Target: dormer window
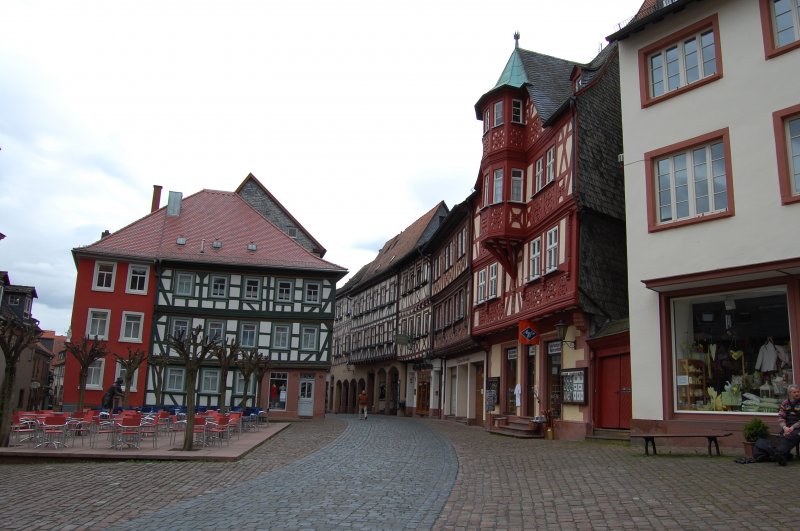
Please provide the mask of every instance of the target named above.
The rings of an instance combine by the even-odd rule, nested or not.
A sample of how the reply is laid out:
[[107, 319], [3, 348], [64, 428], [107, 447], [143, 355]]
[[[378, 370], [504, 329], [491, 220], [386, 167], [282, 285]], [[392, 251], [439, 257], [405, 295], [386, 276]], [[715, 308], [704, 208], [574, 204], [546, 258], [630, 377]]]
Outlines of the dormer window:
[[187, 239], [186, 238], [181, 236], [176, 239], [176, 244], [179, 245], [184, 245], [187, 243]]
[[10, 306], [17, 306], [21, 303], [20, 302], [21, 299], [19, 295], [9, 295], [8, 302]]
[[248, 244], [247, 249], [249, 251], [253, 252], [257, 250], [257, 245], [253, 242], [252, 242]]
[[298, 231], [296, 227], [290, 227], [287, 229], [287, 233], [291, 238], [296, 239], [298, 235]]
[[218, 240], [214, 240], [212, 243], [212, 248], [216, 249], [220, 249], [222, 246], [222, 242]]
[[574, 84], [574, 91], [577, 92], [582, 88], [583, 84], [582, 77], [579, 76], [575, 79]]
[[494, 103], [494, 121], [493, 125], [494, 127], [502, 125], [504, 123], [503, 118], [503, 101], [501, 100]]

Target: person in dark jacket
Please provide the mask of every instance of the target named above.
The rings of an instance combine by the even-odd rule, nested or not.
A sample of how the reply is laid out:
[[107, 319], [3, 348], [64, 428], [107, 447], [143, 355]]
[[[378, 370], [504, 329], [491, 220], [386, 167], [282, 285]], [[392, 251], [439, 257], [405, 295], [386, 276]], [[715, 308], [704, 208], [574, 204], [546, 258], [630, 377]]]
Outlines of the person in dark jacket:
[[800, 443], [800, 385], [793, 384], [788, 387], [788, 398], [781, 403], [779, 411], [779, 422], [781, 439], [778, 445], [776, 453], [777, 461], [780, 466], [785, 466], [787, 461], [790, 457], [791, 449]]
[[122, 378], [117, 378], [115, 382], [108, 389], [105, 393], [103, 397], [101, 405], [103, 409], [111, 410], [114, 406], [114, 399], [117, 397], [121, 397], [125, 395], [122, 389], [122, 385], [123, 381]]

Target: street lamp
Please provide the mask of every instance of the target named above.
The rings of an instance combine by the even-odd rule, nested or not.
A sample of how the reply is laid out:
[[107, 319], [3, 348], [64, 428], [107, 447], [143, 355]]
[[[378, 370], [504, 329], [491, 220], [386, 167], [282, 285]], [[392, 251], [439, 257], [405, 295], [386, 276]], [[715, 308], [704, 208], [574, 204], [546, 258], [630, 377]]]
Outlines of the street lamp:
[[557, 339], [563, 344], [567, 344], [574, 350], [576, 346], [576, 341], [566, 341], [565, 339], [568, 326], [560, 320], [555, 326], [556, 326]]

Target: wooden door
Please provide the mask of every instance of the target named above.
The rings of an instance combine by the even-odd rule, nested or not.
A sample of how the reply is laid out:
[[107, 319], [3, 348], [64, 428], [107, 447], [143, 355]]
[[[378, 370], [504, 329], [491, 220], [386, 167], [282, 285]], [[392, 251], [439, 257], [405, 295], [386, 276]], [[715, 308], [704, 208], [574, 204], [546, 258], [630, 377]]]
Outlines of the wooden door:
[[598, 427], [608, 429], [630, 429], [632, 413], [631, 390], [630, 353], [625, 354], [608, 356], [598, 358], [598, 376], [596, 384], [598, 388]]
[[537, 395], [536, 388], [537, 384], [536, 375], [536, 362], [538, 357], [535, 354], [537, 348], [531, 347], [531, 353], [527, 358], [527, 376], [526, 380], [527, 386], [527, 394], [526, 398], [527, 402], [527, 409], [525, 414], [528, 416], [533, 416], [537, 415], [536, 407], [537, 401]]
[[429, 412], [430, 392], [429, 391], [430, 387], [430, 383], [427, 381], [423, 381], [418, 384], [417, 390], [416, 413], [420, 415], [427, 415]]
[[474, 406], [474, 418], [479, 422], [483, 421], [485, 408], [484, 396], [485, 398], [484, 381], [484, 365], [481, 363], [475, 365], [475, 370], [474, 395], [475, 399]]

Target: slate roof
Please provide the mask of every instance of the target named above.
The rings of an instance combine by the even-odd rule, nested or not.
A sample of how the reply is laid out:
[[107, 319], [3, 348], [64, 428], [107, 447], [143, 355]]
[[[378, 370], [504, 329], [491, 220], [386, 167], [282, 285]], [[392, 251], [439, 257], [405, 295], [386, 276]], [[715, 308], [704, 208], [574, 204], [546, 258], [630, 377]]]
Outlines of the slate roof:
[[385, 243], [374, 260], [361, 268], [338, 292], [345, 293], [367, 284], [372, 280], [381, 276], [395, 269], [409, 256], [416, 253], [431, 237], [440, 223], [448, 214], [448, 210], [444, 202], [440, 202], [400, 233], [389, 240]]
[[632, 34], [642, 30], [648, 25], [660, 22], [665, 15], [677, 12], [683, 10], [687, 4], [698, 1], [699, 0], [675, 0], [671, 2], [665, 2], [665, 0], [645, 0], [635, 15], [616, 32], [606, 37], [607, 41], [611, 42], [624, 39], [628, 37]]
[[[344, 276], [346, 269], [317, 257], [296, 242], [258, 212], [236, 193], [206, 189], [182, 199], [179, 216], [168, 216], [166, 206], [159, 209], [90, 245], [73, 249], [73, 255], [97, 255], [147, 261], [167, 261], [306, 270], [329, 272]], [[223, 244], [219, 249], [211, 245], [216, 239]], [[256, 245], [256, 251], [249, 251], [247, 247], [251, 242]], [[185, 245], [176, 244], [179, 237], [187, 239]]]

